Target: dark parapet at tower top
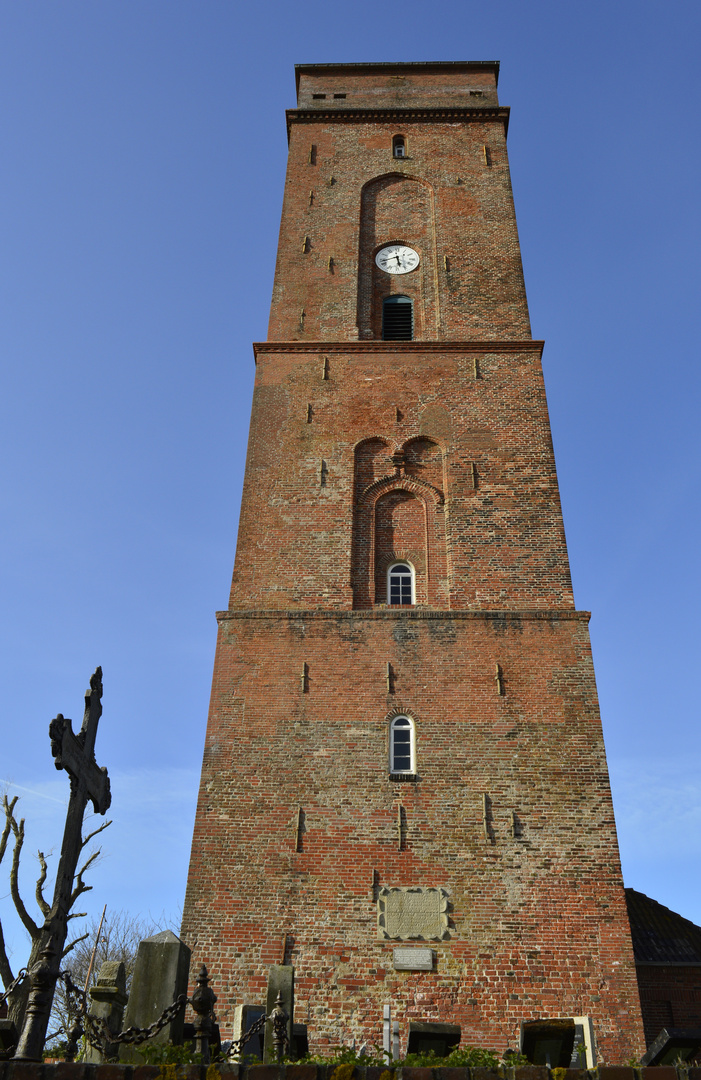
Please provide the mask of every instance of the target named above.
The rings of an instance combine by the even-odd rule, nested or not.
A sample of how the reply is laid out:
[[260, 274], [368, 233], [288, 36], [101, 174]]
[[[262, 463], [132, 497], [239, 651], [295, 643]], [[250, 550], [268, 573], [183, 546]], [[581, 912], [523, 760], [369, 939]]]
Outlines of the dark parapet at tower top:
[[497, 88], [499, 65], [498, 61], [462, 62], [313, 64], [295, 66], [298, 109], [359, 108], [443, 108], [493, 106], [498, 105]]

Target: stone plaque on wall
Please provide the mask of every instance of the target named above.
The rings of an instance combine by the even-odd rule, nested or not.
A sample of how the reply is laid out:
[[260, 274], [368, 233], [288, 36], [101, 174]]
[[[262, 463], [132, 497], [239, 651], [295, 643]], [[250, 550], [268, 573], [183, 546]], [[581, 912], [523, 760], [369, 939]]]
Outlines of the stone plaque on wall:
[[439, 940], [447, 936], [448, 928], [447, 908], [449, 899], [444, 889], [432, 887], [381, 887], [378, 896], [378, 935], [384, 939], [415, 940]]
[[393, 966], [396, 971], [432, 971], [434, 962], [434, 952], [431, 948], [409, 947], [399, 947], [393, 949]]

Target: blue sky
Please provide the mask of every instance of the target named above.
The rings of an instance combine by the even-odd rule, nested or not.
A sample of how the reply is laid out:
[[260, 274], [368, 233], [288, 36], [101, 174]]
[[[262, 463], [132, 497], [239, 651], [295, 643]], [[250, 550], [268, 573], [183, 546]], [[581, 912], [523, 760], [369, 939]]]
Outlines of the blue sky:
[[[251, 342], [266, 335], [286, 154], [283, 108], [294, 106], [294, 62], [500, 59], [500, 100], [512, 108], [509, 149], [534, 336], [546, 338], [544, 363], [577, 606], [593, 612], [591, 631], [626, 882], [701, 924], [701, 743], [698, 694], [699, 364], [699, 4], [690, 2], [517, 0], [333, 4], [243, 4], [220, 0], [4, 0], [0, 4], [0, 184], [0, 324], [3, 529], [0, 534], [2, 744], [0, 775], [18, 795], [28, 822], [27, 851], [58, 850], [68, 781], [53, 768], [46, 728], [58, 710], [80, 722], [84, 688], [96, 664], [104, 668], [105, 697], [96, 755], [113, 777], [113, 819], [86, 903], [175, 918], [182, 903], [215, 643], [214, 612], [226, 606], [233, 559], [253, 373]], [[0, 905], [19, 967], [26, 949], [0, 888]], [[26, 892], [36, 866], [25, 860]]]

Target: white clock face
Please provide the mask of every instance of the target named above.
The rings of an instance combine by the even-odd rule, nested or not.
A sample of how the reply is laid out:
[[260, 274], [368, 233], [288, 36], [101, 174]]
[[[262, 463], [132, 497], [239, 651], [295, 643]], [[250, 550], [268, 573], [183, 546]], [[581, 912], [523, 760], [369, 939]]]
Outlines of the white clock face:
[[382, 248], [375, 257], [375, 262], [380, 269], [389, 274], [404, 274], [415, 270], [419, 264], [419, 254], [409, 246], [397, 244], [393, 244]]

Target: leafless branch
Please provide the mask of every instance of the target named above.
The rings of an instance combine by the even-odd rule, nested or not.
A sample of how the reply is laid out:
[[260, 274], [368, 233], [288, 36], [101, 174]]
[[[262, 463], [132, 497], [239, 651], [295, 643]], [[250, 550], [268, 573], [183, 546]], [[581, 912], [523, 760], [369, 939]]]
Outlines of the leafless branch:
[[80, 895], [86, 891], [92, 890], [93, 886], [86, 884], [83, 879], [83, 875], [91, 865], [100, 855], [100, 850], [98, 849], [89, 856], [83, 865], [77, 872], [74, 881], [74, 886], [68, 906], [70, 909]]
[[101, 832], [112, 824], [111, 820], [102, 823], [99, 827], [87, 835], [85, 838], [81, 839], [81, 849], [85, 847], [90, 841], [92, 839]]
[[[5, 814], [5, 823], [0, 838], [0, 863], [5, 854], [11, 829], [11, 822], [14, 816], [13, 811], [18, 799], [17, 795], [10, 801], [4, 792], [1, 800]], [[0, 921], [0, 975], [6, 988], [14, 979], [5, 944], [2, 924]]]
[[[62, 955], [62, 959], [66, 957], [77, 945], [88, 938], [91, 934], [87, 933], [70, 942], [64, 949]], [[81, 915], [75, 917], [85, 917], [86, 913], [82, 913]]]
[[2, 926], [0, 921], [0, 976], [6, 989], [10, 984], [14, 978], [11, 966], [7, 954]]
[[33, 942], [39, 934], [39, 929], [34, 921], [28, 913], [20, 894], [18, 881], [20, 857], [24, 841], [24, 818], [18, 824], [6, 796], [4, 796], [3, 803], [6, 815], [8, 815], [11, 828], [14, 838], [14, 844], [13, 855], [10, 873], [10, 888], [12, 900], [19, 917]]
[[50, 906], [45, 899], [43, 895], [43, 887], [46, 880], [48, 869], [46, 860], [43, 852], [38, 851], [38, 859], [40, 864], [41, 872], [36, 884], [35, 894], [36, 902], [41, 912], [46, 919], [50, 912]]
[[67, 914], [67, 921], [76, 918], [83, 918], [87, 917], [87, 912], [76, 912]]
[[0, 839], [0, 863], [5, 854], [7, 843], [11, 829], [11, 823], [14, 817], [13, 811], [18, 800], [18, 796], [14, 797], [10, 803], [6, 793], [4, 793], [2, 799], [3, 809], [5, 813], [5, 824]]

